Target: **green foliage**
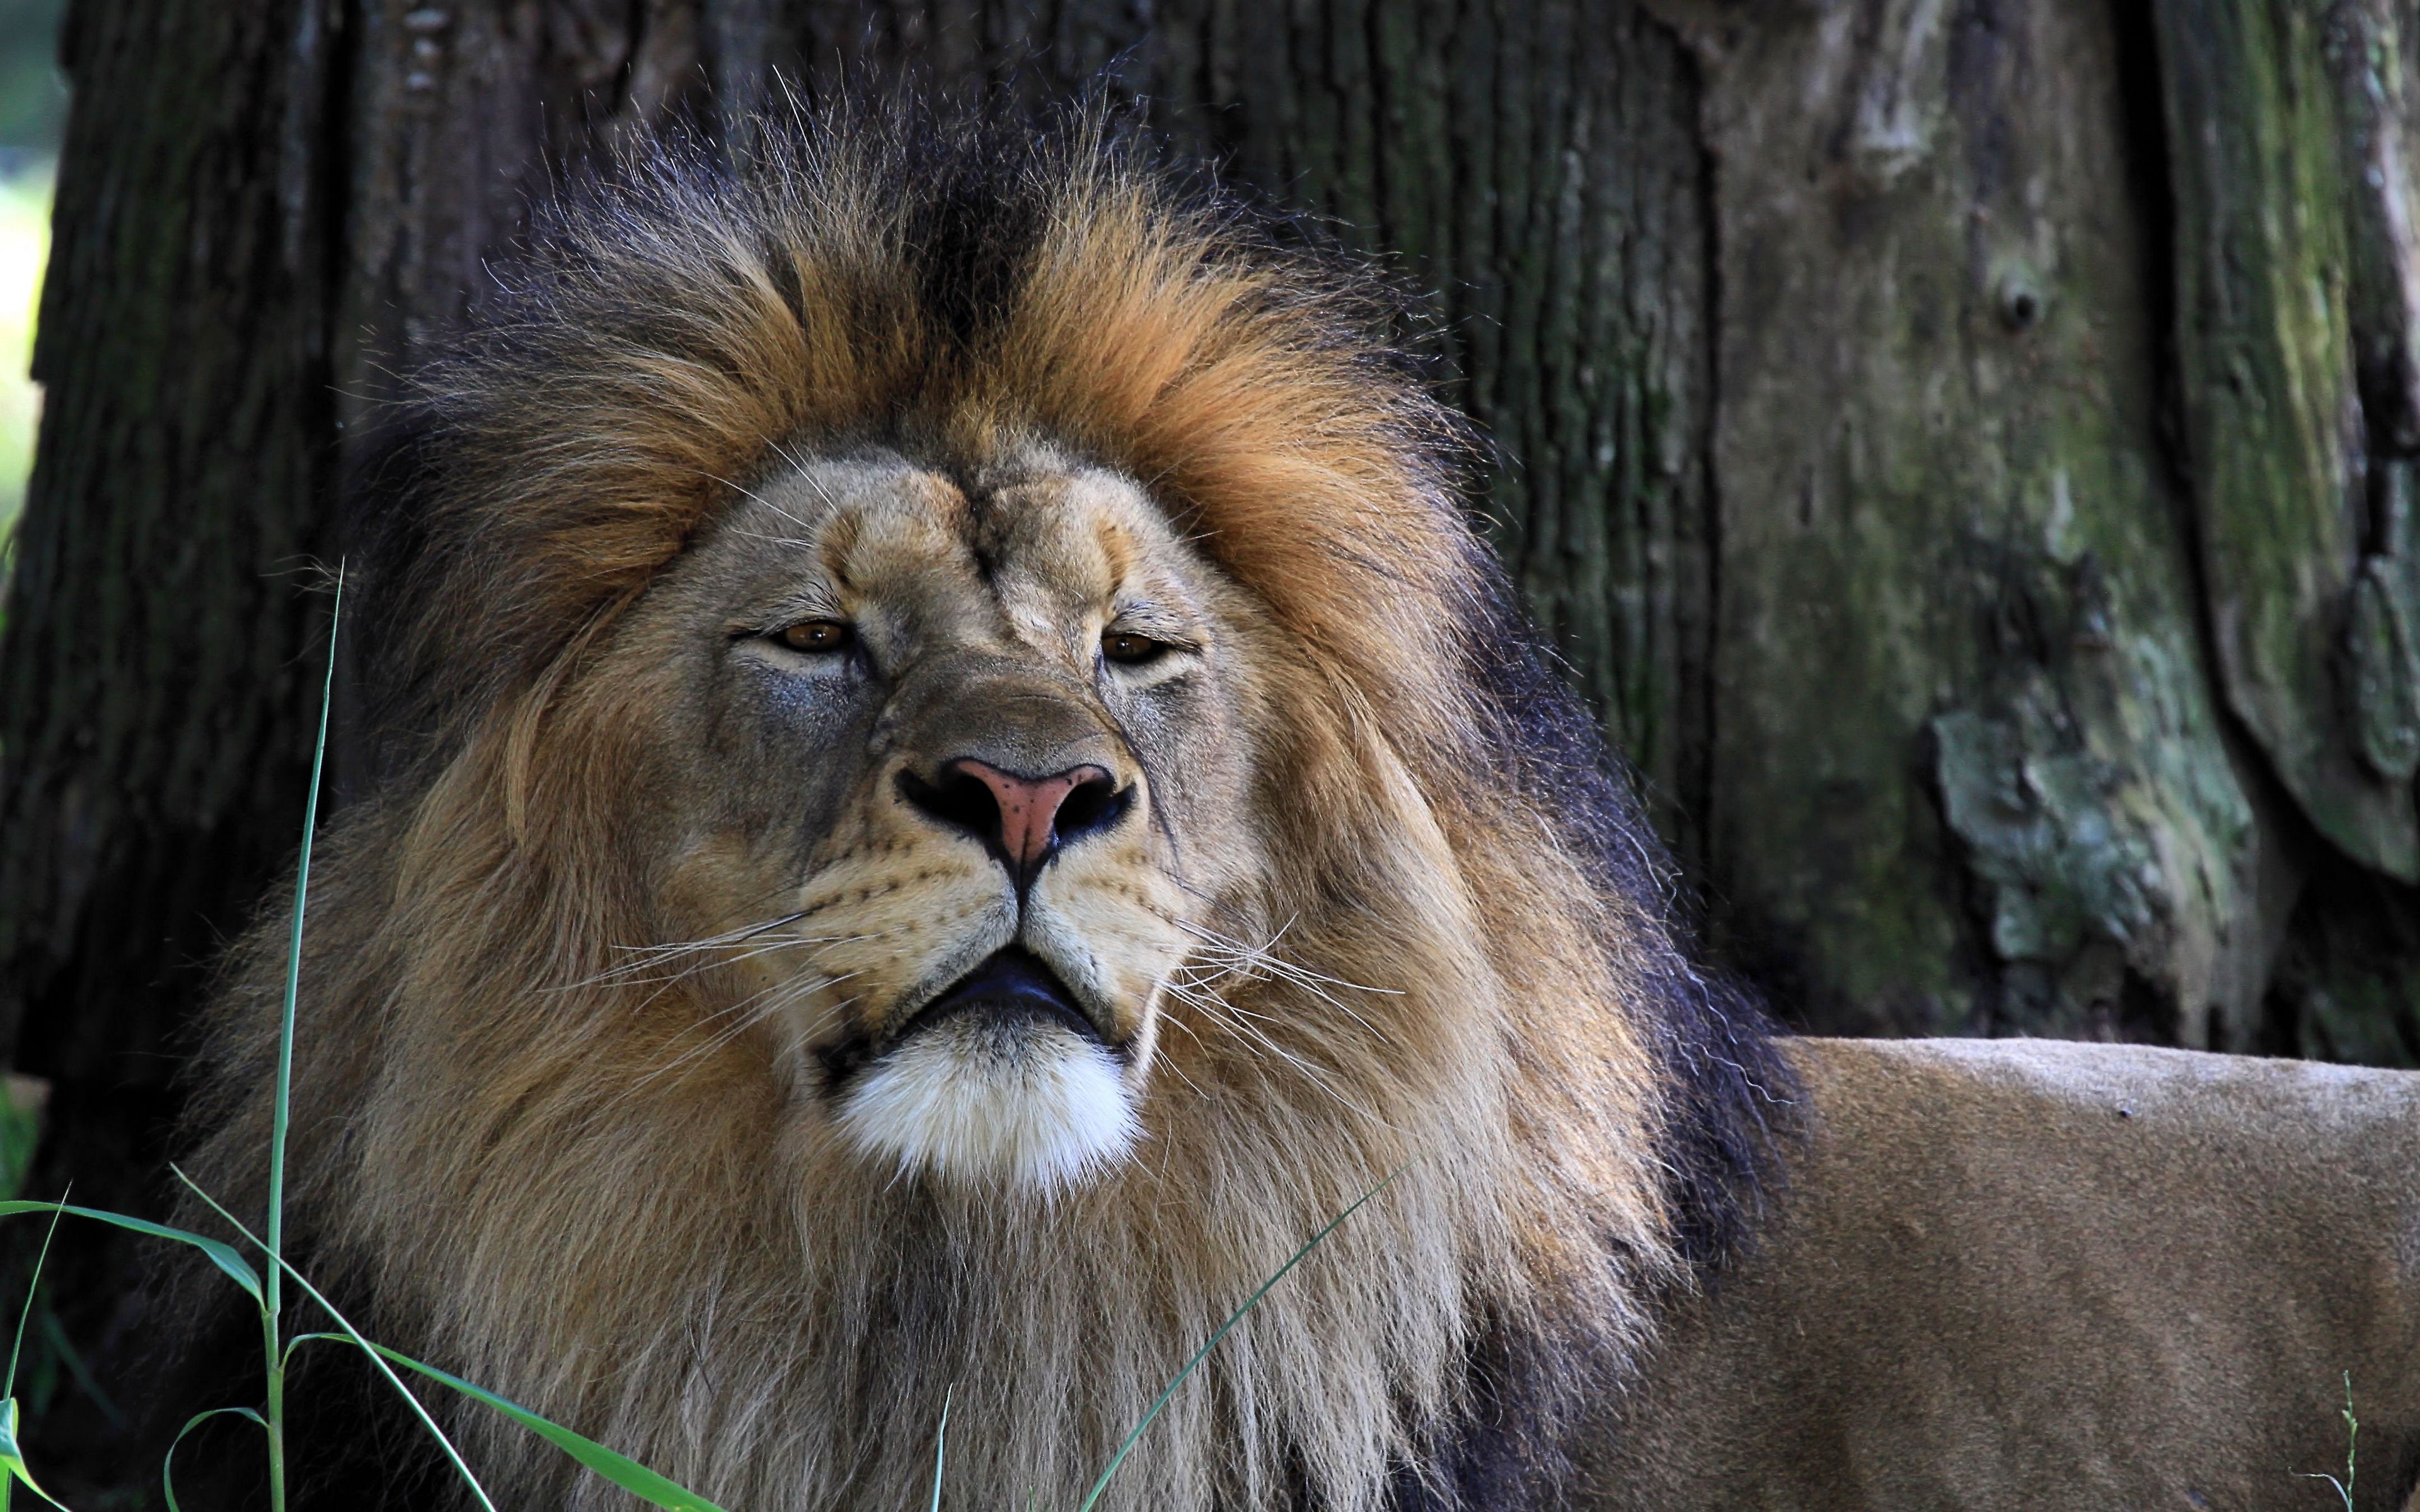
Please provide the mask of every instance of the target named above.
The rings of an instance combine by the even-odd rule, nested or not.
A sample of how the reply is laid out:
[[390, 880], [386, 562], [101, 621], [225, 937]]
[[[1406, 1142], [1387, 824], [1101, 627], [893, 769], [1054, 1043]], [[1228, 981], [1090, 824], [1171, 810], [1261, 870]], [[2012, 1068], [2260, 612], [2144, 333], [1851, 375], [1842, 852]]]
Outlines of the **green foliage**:
[[0, 0], [0, 150], [52, 155], [59, 148], [69, 91], [57, 62], [58, 34], [65, 8], [64, 0]]
[[954, 1388], [946, 1390], [936, 1442], [935, 1463], [931, 1500], [929, 1512], [939, 1512], [946, 1459], [947, 1430]]
[[614, 1485], [671, 1512], [722, 1512], [715, 1504], [649, 1469], [485, 1389], [382, 1346], [367, 1345], [380, 1356], [413, 1370], [498, 1412], [555, 1445], [576, 1461]]
[[1269, 1290], [1342, 1224], [1401, 1175], [1400, 1167], [1334, 1217], [1260, 1286], [1202, 1345], [1155, 1400], [1142, 1418], [1127, 1435], [1081, 1504], [1078, 1512], [1091, 1512], [1133, 1447], [1178, 1390], [1220, 1341], [1265, 1297]]
[[202, 1251], [209, 1259], [257, 1302], [264, 1300], [260, 1276], [230, 1245], [189, 1231], [118, 1213], [65, 1204], [21, 1199], [0, 1202], [0, 1217], [36, 1211], [66, 1214], [97, 1220], [135, 1233], [183, 1242]]
[[[46, 162], [13, 174], [0, 162], [0, 562], [6, 562], [6, 543], [22, 508], [30, 476], [40, 408], [40, 390], [28, 377], [41, 273], [47, 257], [52, 176]], [[6, 78], [0, 78], [0, 100], [7, 99]]]
[[58, 1214], [54, 1212], [39, 1253], [12, 1343], [5, 1381], [0, 1388], [0, 1512], [8, 1512], [14, 1486], [20, 1482], [44, 1500], [58, 1504], [36, 1482], [25, 1464], [18, 1441], [19, 1408], [15, 1389], [26, 1322], [35, 1309], [41, 1271], [55, 1231]]
[[7, 1512], [14, 1485], [20, 1483], [54, 1506], [61, 1505], [36, 1482], [25, 1463], [17, 1437], [19, 1411], [17, 1400], [12, 1396], [0, 1403], [0, 1512]]
[[219, 1416], [237, 1416], [266, 1429], [266, 1420], [253, 1409], [239, 1406], [211, 1409], [195, 1414], [183, 1425], [163, 1456], [162, 1470], [163, 1493], [170, 1512], [183, 1512], [174, 1489], [173, 1473], [174, 1454], [186, 1436], [204, 1422]]

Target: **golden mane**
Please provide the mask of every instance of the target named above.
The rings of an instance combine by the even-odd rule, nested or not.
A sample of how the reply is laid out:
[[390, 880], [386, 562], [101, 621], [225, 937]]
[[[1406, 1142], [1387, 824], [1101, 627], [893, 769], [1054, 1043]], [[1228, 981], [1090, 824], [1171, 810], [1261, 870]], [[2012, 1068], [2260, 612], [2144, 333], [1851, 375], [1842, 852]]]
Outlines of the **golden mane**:
[[[434, 371], [375, 477], [405, 521], [364, 619], [402, 757], [329, 840], [312, 894], [295, 1087], [293, 1227], [402, 1340], [736, 1506], [900, 1506], [918, 1494], [950, 1392], [954, 1505], [1057, 1496], [1086, 1480], [1197, 1344], [1322, 1224], [1400, 1170], [1223, 1344], [1121, 1472], [1113, 1505], [1366, 1508], [1545, 1474], [1560, 1410], [1607, 1382], [1650, 1329], [1657, 1297], [1714, 1249], [1755, 1160], [1758, 1090], [1783, 1080], [1754, 1022], [1687, 965], [1665, 915], [1656, 854], [1578, 714], [1541, 664], [1458, 501], [1459, 430], [1393, 350], [1368, 270], [1281, 250], [1266, 228], [1079, 128], [1035, 145], [970, 131], [796, 125], [735, 169], [661, 144], [555, 213], [491, 321]], [[777, 1088], [746, 1043], [717, 1041], [712, 975], [671, 982], [619, 968], [660, 929], [628, 828], [626, 690], [594, 674], [620, 615], [708, 521], [783, 458], [905, 434], [968, 456], [1031, 434], [1141, 481], [1292, 643], [1263, 794], [1278, 870], [1262, 886], [1294, 969], [1235, 979], [1225, 989], [1274, 1035], [1280, 1056], [1204, 1057], [1139, 1160], [1072, 1194], [983, 1199], [891, 1177], [786, 1128]], [[268, 930], [238, 955], [196, 1116], [203, 1182], [257, 1206], [280, 947]], [[609, 1504], [528, 1447], [466, 1421], [501, 1489], [577, 1507]], [[1387, 984], [1386, 1033], [1371, 1028], [1337, 983]]]

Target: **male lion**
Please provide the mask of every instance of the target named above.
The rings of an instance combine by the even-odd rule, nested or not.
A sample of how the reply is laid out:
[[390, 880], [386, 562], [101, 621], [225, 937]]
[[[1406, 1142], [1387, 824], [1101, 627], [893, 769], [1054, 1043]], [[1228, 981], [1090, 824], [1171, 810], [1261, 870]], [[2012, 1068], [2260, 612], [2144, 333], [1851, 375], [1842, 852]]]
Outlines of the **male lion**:
[[[2353, 1373], [2366, 1497], [2413, 1469], [2414, 1082], [2384, 1073], [2038, 1045], [1788, 1045], [1690, 964], [1666, 915], [1663, 864], [1462, 512], [1458, 430], [1391, 348], [1365, 271], [1284, 251], [1251, 219], [1078, 131], [1038, 146], [964, 131], [795, 128], [730, 170], [665, 147], [557, 214], [485, 327], [432, 372], [372, 479], [408, 527], [375, 571], [365, 636], [394, 759], [320, 852], [302, 970], [289, 1202], [314, 1264], [401, 1343], [645, 1460], [736, 1510], [923, 1505], [948, 1402], [947, 1505], [1069, 1507], [1197, 1346], [1323, 1225], [1372, 1195], [1220, 1344], [1125, 1461], [1109, 1503], [1150, 1509], [2304, 1504], [2343, 1454], [2335, 1397]], [[269, 927], [239, 956], [198, 1115], [202, 1183], [259, 1207], [283, 931]], [[471, 1410], [454, 1419], [506, 1505], [627, 1505], [519, 1431]]]

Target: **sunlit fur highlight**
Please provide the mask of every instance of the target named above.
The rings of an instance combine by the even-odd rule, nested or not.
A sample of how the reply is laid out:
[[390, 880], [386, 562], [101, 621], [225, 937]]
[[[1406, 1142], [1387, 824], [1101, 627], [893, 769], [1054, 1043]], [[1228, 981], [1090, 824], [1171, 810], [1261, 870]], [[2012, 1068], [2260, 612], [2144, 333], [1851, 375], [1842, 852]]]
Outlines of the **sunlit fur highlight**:
[[[1133, 1453], [1109, 1504], [1182, 1512], [1447, 1497], [1480, 1396], [1549, 1423], [1636, 1350], [1662, 1290], [1689, 1284], [1682, 1239], [1745, 1160], [1732, 1107], [1762, 1051], [1675, 952], [1637, 826], [1531, 656], [1456, 499], [1457, 429], [1389, 350], [1354, 271], [1281, 252], [1236, 211], [1187, 198], [1089, 127], [1033, 147], [797, 124], [736, 171], [658, 147], [551, 221], [491, 325], [433, 373], [390, 470], [415, 523], [365, 620], [399, 745], [393, 774], [324, 842], [313, 886], [296, 1061], [291, 1220], [322, 1268], [409, 1345], [738, 1508], [922, 1505], [944, 1396], [952, 1396], [949, 1505], [1068, 1505], [1197, 1345], [1325, 1222], [1394, 1176], [1230, 1336]], [[666, 938], [625, 830], [628, 680], [609, 677], [617, 617], [725, 501], [789, 451], [907, 431], [981, 456], [1000, 435], [1035, 433], [1141, 481], [1266, 611], [1274, 696], [1249, 824], [1278, 863], [1222, 913], [1220, 929], [1283, 963], [1210, 962], [1167, 1005], [1169, 1025], [1132, 1157], [1044, 1193], [908, 1180], [787, 1107], [755, 1041], [712, 1035], [734, 987], [718, 970], [630, 970], [629, 946]], [[282, 935], [267, 928], [240, 955], [213, 1039], [196, 1175], [245, 1209], [259, 1205]], [[458, 1420], [507, 1504], [618, 1505], [523, 1435], [475, 1413]], [[997, 212], [1032, 227], [1030, 246], [989, 298], [953, 302], [950, 262]], [[1247, 1011], [1278, 1054], [1218, 1027], [1220, 1006]]]

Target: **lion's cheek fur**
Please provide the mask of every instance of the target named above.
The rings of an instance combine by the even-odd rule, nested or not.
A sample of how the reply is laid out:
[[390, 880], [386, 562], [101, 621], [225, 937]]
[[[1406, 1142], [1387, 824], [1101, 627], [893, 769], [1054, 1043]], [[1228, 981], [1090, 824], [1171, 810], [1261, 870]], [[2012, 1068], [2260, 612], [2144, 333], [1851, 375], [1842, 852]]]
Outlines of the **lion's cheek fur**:
[[1154, 838], [1070, 853], [1037, 879], [1028, 909], [1028, 927], [1042, 951], [1079, 992], [1109, 1009], [1109, 1021], [1100, 1026], [1109, 1041], [1129, 1047], [1149, 1029], [1148, 1020], [1163, 986], [1202, 946], [1208, 930], [1194, 919], [1204, 911], [1201, 903], [1187, 897], [1152, 848]]

